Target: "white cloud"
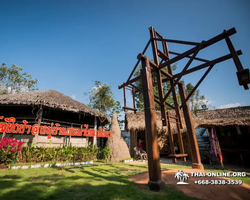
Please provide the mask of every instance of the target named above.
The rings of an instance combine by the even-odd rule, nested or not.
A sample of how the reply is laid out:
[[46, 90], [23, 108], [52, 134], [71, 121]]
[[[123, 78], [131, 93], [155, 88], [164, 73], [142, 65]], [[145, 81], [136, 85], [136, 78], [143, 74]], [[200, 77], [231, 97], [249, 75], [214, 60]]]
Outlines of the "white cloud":
[[92, 87], [91, 90], [97, 90], [101, 87], [100, 86], [98, 87]]
[[70, 97], [75, 100], [76, 99], [76, 95], [74, 94]]
[[238, 107], [241, 106], [241, 103], [232, 103], [228, 104], [222, 105], [219, 107], [219, 109], [228, 108]]

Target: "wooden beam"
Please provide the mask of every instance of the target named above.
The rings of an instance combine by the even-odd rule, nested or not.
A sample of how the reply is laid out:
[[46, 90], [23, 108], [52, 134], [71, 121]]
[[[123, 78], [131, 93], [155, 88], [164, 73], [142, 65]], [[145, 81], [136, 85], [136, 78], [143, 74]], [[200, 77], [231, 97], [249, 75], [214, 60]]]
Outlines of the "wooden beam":
[[[199, 48], [201, 43], [200, 43], [196, 46], [198, 47], [195, 47], [185, 52], [180, 55], [173, 58], [159, 66], [159, 68], [163, 68], [180, 60], [185, 57], [190, 55], [191, 54], [196, 52]], [[204, 42], [204, 44], [201, 49], [203, 49], [219, 41], [224, 39], [225, 38], [225, 34], [223, 33], [221, 34], [220, 34], [213, 38], [209, 40]], [[228, 29], [227, 34], [229, 36], [235, 34], [236, 32], [235, 28], [233, 28], [229, 30]]]
[[164, 187], [164, 183], [161, 179], [161, 169], [159, 156], [158, 141], [156, 122], [156, 116], [154, 100], [154, 94], [152, 80], [151, 71], [148, 57], [143, 57], [142, 59], [141, 57], [142, 64], [142, 68], [141, 72], [143, 91], [144, 91], [143, 96], [144, 102], [145, 118], [146, 136], [146, 140], [148, 159], [149, 180], [148, 185], [151, 191], [152, 190], [160, 190]]
[[136, 111], [136, 107], [135, 94], [135, 88], [132, 89], [133, 102], [133, 106], [135, 110], [134, 111], [135, 114], [137, 110]]
[[93, 138], [93, 146], [96, 146], [97, 144], [97, 136], [96, 138], [97, 132], [97, 118], [95, 115], [94, 120], [94, 124], [95, 136]]
[[[178, 141], [180, 150], [180, 154], [184, 154], [186, 155], [188, 154], [185, 154], [184, 148], [182, 136], [180, 128], [180, 124], [178, 123], [178, 119], [176, 120], [177, 124], [176, 123], [177, 129]], [[186, 161], [186, 157], [184, 156], [183, 155], [182, 159], [185, 163]]]
[[[123, 89], [124, 95], [124, 108], [126, 107], [126, 85]], [[124, 111], [126, 112], [128, 110], [124, 109]]]
[[[171, 127], [170, 118], [168, 113], [167, 111], [167, 115], [168, 129], [168, 134], [170, 149], [171, 154], [175, 154], [174, 144], [174, 140], [172, 131]], [[172, 161], [173, 163], [177, 163], [177, 159], [176, 158], [172, 158]]]
[[[208, 62], [197, 66], [185, 71], [184, 75], [186, 75], [193, 72], [203, 69], [212, 65], [214, 65], [221, 62], [225, 61], [232, 58], [232, 55], [230, 54], [226, 54], [228, 55], [223, 56]], [[239, 49], [236, 53], [239, 55], [242, 55], [242, 51], [240, 50]], [[177, 78], [181, 73], [176, 73], [178, 74], [173, 75], [173, 78]], [[163, 82], [169, 81], [168, 77], [167, 79], [163, 79]]]
[[[183, 124], [181, 114], [179, 107], [179, 105], [176, 91], [175, 86], [172, 92], [173, 99], [174, 103], [174, 108], [178, 119], [177, 120], [180, 124], [179, 128], [183, 129]], [[166, 54], [169, 59], [170, 57], [170, 55], [169, 54], [167, 42], [162, 42], [163, 49], [165, 56]], [[169, 74], [173, 77], [172, 74], [172, 69], [171, 65], [169, 65], [167, 66]], [[175, 82], [175, 81], [172, 77], [172, 79], [170, 79], [171, 88]]]
[[[237, 54], [233, 45], [225, 29], [224, 32], [226, 37], [225, 38], [225, 39], [228, 47], [231, 54], [236, 67], [238, 72], [237, 73], [238, 80], [240, 85], [244, 85], [243, 86], [245, 90], [249, 89], [248, 85], [246, 82], [245, 84], [241, 83], [240, 78], [240, 71], [241, 73], [244, 69]], [[249, 75], [249, 72], [248, 73]]]
[[129, 107], [122, 107], [127, 110], [131, 110], [136, 111], [137, 109]]
[[[201, 78], [193, 89], [189, 94], [186, 99], [187, 102], [193, 94], [202, 82], [211, 70], [212, 69], [214, 65], [213, 65], [211, 66], [210, 66]], [[179, 107], [182, 108], [182, 105]]]
[[39, 133], [40, 129], [41, 123], [43, 115], [43, 108], [41, 104], [39, 111], [38, 112], [39, 117], [38, 115], [38, 131], [36, 136], [35, 134], [34, 141], [34, 147], [37, 147], [37, 143], [39, 135], [40, 131]]
[[118, 89], [120, 89], [130, 84], [131, 83], [135, 82], [141, 79], [141, 76], [138, 76], [125, 83], [123, 83], [123, 84], [118, 86]]
[[[162, 125], [165, 126], [167, 125], [166, 120], [166, 111], [165, 102], [163, 100], [164, 94], [162, 82], [161, 70], [158, 69], [156, 72], [157, 83], [157, 87], [159, 96], [159, 101], [160, 99], [161, 105], [160, 103], [161, 113]], [[151, 43], [153, 55], [155, 64], [157, 65], [157, 69], [158, 68], [159, 60], [158, 61], [157, 51], [158, 49], [157, 42], [153, 40], [152, 39]], [[155, 29], [152, 27], [150, 30], [150, 35], [151, 39], [156, 37]]]
[[201, 162], [201, 160], [198, 146], [195, 132], [192, 119], [191, 112], [190, 113], [188, 102], [185, 101], [186, 97], [185, 89], [184, 84], [178, 84], [179, 88], [180, 97], [182, 102], [183, 108], [183, 112], [186, 124], [187, 132], [188, 132], [188, 136], [190, 147], [192, 159], [192, 168], [195, 169], [204, 169], [203, 165]]
[[188, 156], [188, 154], [169, 154], [169, 156], [167, 157], [176, 158], [183, 157], [184, 158]]
[[162, 52], [158, 49], [157, 48], [157, 53], [158, 55], [161, 59], [166, 61], [169, 60], [169, 57], [168, 57]]
[[193, 45], [195, 46], [201, 44], [197, 42], [182, 41], [178, 40], [167, 39], [157, 38], [152, 39], [158, 41], [163, 41], [171, 43], [176, 43], [180, 44]]
[[166, 94], [164, 98], [164, 100], [165, 102], [167, 98], [172, 91], [173, 89], [174, 91], [175, 87], [182, 77], [192, 62], [193, 60], [196, 56], [202, 47], [203, 47], [204, 43], [202, 42], [198, 47], [188, 62], [185, 67], [184, 67], [182, 71], [175, 82], [171, 85], [171, 87], [167, 93]]
[[[127, 81], [128, 82], [129, 82], [138, 65], [140, 61], [139, 58], [133, 69]], [[142, 53], [142, 54], [146, 54], [145, 53], [150, 43], [150, 40], [149, 40]], [[119, 89], [120, 89], [120, 88], [119, 87]]]
[[[209, 62], [209, 60], [204, 59], [195, 57], [194, 60], [205, 62]], [[176, 52], [169, 51], [169, 54], [178, 55], [182, 55], [180, 53], [176, 53]], [[191, 58], [191, 56], [186, 56], [186, 58]]]

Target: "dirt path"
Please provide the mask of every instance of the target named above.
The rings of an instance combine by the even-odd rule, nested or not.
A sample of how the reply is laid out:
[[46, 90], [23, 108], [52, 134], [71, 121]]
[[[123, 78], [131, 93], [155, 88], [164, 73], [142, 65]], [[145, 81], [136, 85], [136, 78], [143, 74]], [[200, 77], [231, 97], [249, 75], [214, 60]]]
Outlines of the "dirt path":
[[[216, 180], [223, 179], [222, 177], [218, 178], [212, 177], [190, 177], [188, 180], [189, 185], [179, 185], [175, 184], [178, 182], [174, 177], [174, 176], [177, 171], [177, 169], [171, 169], [167, 170], [162, 170], [162, 180], [167, 184], [175, 185], [176, 189], [180, 190], [189, 196], [198, 197], [196, 198], [207, 200], [250, 200], [250, 186], [246, 184], [238, 185], [199, 185], [194, 183], [195, 180], [202, 180], [200, 179], [208, 180], [212, 180], [210, 179]], [[135, 175], [129, 178], [129, 180], [135, 182], [139, 184], [147, 184], [149, 179], [148, 177], [148, 173], [144, 173], [136, 175]], [[194, 172], [194, 170], [192, 169], [181, 169], [186, 173]], [[203, 172], [200, 170], [195, 170], [195, 172]]]

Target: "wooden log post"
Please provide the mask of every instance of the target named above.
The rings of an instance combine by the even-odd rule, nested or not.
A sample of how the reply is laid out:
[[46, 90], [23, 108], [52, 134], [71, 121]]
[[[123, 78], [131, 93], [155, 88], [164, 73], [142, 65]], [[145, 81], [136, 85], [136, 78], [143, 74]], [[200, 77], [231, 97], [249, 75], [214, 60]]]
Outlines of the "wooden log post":
[[133, 159], [135, 154], [134, 148], [137, 147], [137, 131], [130, 131], [130, 154]]
[[[177, 131], [178, 137], [178, 141], [180, 149], [180, 154], [185, 154], [183, 142], [182, 135], [180, 128], [180, 123], [178, 119], [176, 121]], [[182, 159], [185, 163], [186, 161], [186, 157], [182, 157]]]
[[158, 140], [156, 122], [156, 116], [154, 100], [154, 95], [152, 79], [151, 71], [150, 67], [149, 58], [147, 57], [143, 57], [140, 53], [137, 58], [141, 59], [142, 65], [141, 76], [142, 80], [143, 94], [144, 101], [145, 117], [145, 125], [146, 129], [145, 133], [146, 137], [146, 143], [148, 158], [149, 181], [148, 184], [150, 190], [155, 190], [157, 191], [162, 190], [165, 184], [161, 179], [161, 169], [160, 164], [158, 144]]
[[133, 102], [134, 114], [136, 114], [136, 105], [135, 94], [135, 90], [134, 86], [132, 90]]
[[94, 124], [95, 136], [93, 138], [93, 146], [96, 146], [97, 144], [97, 136], [96, 138], [97, 132], [97, 118], [95, 115], [94, 120]]
[[[162, 125], [165, 126], [167, 125], [166, 113], [165, 102], [164, 100], [163, 102], [164, 94], [162, 80], [161, 70], [159, 69], [158, 68], [156, 72], [157, 84], [158, 92], [159, 96], [161, 111]], [[154, 59], [154, 62], [158, 67], [159, 63], [157, 52], [158, 47], [157, 42], [156, 40], [151, 40], [152, 51]], [[152, 27], [150, 27], [150, 35], [151, 39], [156, 38], [156, 33], [154, 28]]]
[[201, 162], [200, 154], [198, 146], [194, 128], [193, 123], [192, 117], [190, 112], [188, 103], [186, 100], [186, 95], [185, 88], [183, 83], [179, 83], [178, 85], [179, 87], [179, 91], [182, 104], [183, 108], [183, 112], [185, 120], [187, 130], [191, 153], [192, 161], [192, 168], [195, 169], [202, 169], [203, 171], [204, 167], [203, 164]]
[[2, 140], [6, 135], [6, 132], [4, 131], [2, 136]]
[[38, 127], [39, 127], [37, 135], [35, 135], [34, 140], [34, 147], [37, 147], [37, 144], [40, 131], [41, 121], [42, 123], [43, 109], [41, 105], [38, 115], [39, 113], [38, 123]]
[[[172, 132], [170, 120], [168, 112], [167, 113], [167, 118], [168, 134], [170, 148], [170, 152], [171, 154], [175, 154], [174, 143], [173, 133]], [[177, 161], [176, 157], [173, 157], [172, 160], [173, 163], [177, 163]]]

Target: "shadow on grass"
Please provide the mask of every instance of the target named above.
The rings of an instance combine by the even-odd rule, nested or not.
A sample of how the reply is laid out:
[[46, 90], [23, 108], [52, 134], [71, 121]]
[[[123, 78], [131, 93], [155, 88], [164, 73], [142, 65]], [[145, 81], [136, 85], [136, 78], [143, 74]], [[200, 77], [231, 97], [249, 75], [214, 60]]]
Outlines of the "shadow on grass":
[[[93, 200], [104, 200], [123, 199], [130, 200], [134, 199], [143, 200], [150, 200], [152, 199], [157, 200], [168, 199], [177, 200], [187, 199], [189, 200], [197, 198], [188, 197], [181, 192], [176, 190], [168, 185], [162, 192], [155, 192], [149, 191], [147, 185], [139, 185], [129, 181], [128, 178], [128, 173], [124, 173], [128, 170], [131, 170], [129, 174], [134, 172], [135, 169], [128, 169], [125, 167], [119, 167], [112, 165], [108, 165], [103, 167], [98, 166], [89, 168], [84, 167], [67, 167], [67, 169], [58, 169], [58, 173], [54, 170], [51, 174], [31, 177], [21, 177], [17, 175], [6, 175], [0, 177], [0, 199], [7, 200], [52, 200], [76, 200], [80, 199]], [[27, 169], [27, 173], [29, 173], [29, 169]], [[63, 174], [63, 170], [67, 171]], [[75, 172], [73, 175], [71, 171]]]

